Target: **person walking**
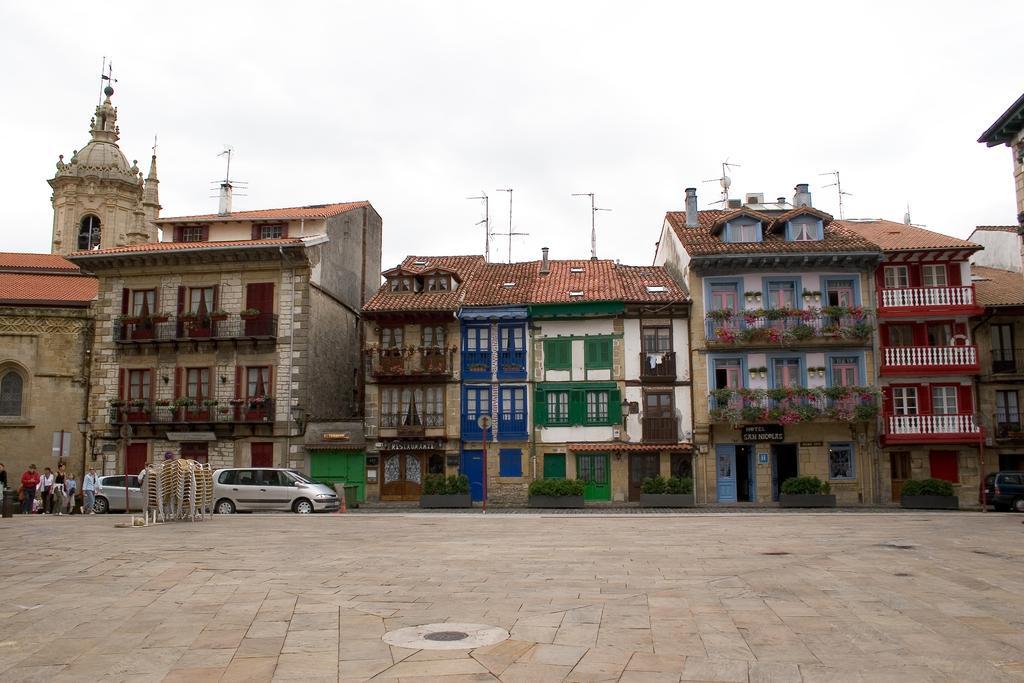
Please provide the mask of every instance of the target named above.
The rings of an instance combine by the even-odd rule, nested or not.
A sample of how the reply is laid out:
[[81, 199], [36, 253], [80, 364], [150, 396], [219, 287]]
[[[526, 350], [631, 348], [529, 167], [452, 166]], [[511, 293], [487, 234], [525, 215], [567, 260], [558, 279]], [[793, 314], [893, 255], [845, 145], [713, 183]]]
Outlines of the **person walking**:
[[77, 492], [77, 481], [73, 472], [67, 475], [65, 482], [65, 497], [66, 501], [65, 506], [65, 510], [69, 515], [73, 514]]
[[0, 494], [8, 487], [8, 476], [3, 463], [0, 463]]
[[30, 514], [33, 510], [33, 502], [35, 499], [37, 487], [40, 485], [40, 477], [35, 464], [30, 464], [29, 469], [24, 472], [21, 478], [21, 508], [22, 514]]
[[50, 467], [46, 467], [42, 476], [39, 482], [42, 498], [42, 504], [41, 508], [44, 515], [52, 513], [53, 489], [55, 477]]
[[84, 477], [82, 487], [84, 499], [84, 508], [83, 512], [87, 514], [94, 514], [95, 496], [97, 484], [97, 477], [95, 468], [90, 467], [87, 474]]
[[51, 489], [51, 500], [49, 513], [60, 516], [63, 515], [63, 510], [65, 503], [65, 498], [66, 491], [65, 487], [67, 478], [65, 464], [61, 463], [54, 478], [54, 483]]

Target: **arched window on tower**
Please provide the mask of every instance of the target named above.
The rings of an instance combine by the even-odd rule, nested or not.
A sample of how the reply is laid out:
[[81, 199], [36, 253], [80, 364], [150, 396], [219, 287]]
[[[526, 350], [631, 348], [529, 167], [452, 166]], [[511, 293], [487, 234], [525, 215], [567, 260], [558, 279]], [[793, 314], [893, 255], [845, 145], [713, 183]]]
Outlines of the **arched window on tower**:
[[78, 250], [93, 250], [99, 248], [101, 235], [100, 219], [96, 216], [91, 214], [87, 214], [81, 220], [78, 238]]
[[9, 370], [0, 377], [0, 416], [7, 417], [18, 417], [22, 416], [23, 382], [21, 375], [17, 372], [13, 370]]

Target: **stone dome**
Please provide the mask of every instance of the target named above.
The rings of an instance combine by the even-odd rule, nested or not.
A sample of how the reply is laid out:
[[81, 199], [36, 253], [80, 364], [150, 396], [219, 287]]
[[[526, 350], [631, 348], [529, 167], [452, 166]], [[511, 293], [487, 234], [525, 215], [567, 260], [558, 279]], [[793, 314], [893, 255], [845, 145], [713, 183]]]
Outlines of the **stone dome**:
[[127, 176], [132, 175], [130, 171], [131, 165], [116, 143], [94, 140], [88, 143], [85, 147], [72, 157], [70, 164], [79, 167], [83, 170], [87, 169], [100, 171], [117, 172]]

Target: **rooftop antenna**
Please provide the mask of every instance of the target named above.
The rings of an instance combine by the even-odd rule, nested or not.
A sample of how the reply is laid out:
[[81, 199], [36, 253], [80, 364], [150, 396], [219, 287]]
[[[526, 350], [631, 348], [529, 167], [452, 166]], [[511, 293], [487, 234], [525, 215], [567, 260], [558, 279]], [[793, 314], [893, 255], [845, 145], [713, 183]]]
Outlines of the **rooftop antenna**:
[[838, 206], [840, 219], [844, 219], [843, 196], [853, 196], [851, 193], [843, 191], [841, 187], [840, 176], [840, 172], [838, 170], [830, 172], [820, 173], [819, 176], [828, 175], [835, 176], [835, 182], [822, 187], [836, 187], [838, 196]]
[[906, 211], [904, 217], [904, 225], [912, 225], [911, 214], [911, 209], [908, 201], [906, 208]]
[[[233, 153], [233, 147], [225, 143], [223, 151], [217, 154], [218, 157], [222, 156], [226, 156], [226, 172], [223, 180], [217, 181], [212, 181], [214, 185], [213, 189], [219, 189], [219, 196], [220, 201], [218, 214], [223, 215], [230, 214], [232, 209], [232, 199], [235, 194], [233, 189], [237, 186], [241, 189], [246, 189], [247, 182], [243, 181], [231, 181], [230, 176], [230, 166]], [[248, 196], [240, 193], [238, 196]]]
[[596, 219], [595, 221], [596, 212], [601, 211], [612, 211], [612, 209], [602, 208], [595, 207], [595, 193], [574, 193], [570, 196], [587, 196], [590, 198], [591, 206], [591, 260], [597, 260], [597, 250], [596, 246], [597, 242], [596, 233]]
[[485, 213], [484, 219], [476, 223], [475, 225], [479, 225], [483, 224], [485, 227], [485, 262], [490, 262], [490, 240], [491, 232], [489, 218], [489, 198], [483, 190], [480, 196], [467, 197], [467, 199], [484, 201]]
[[[103, 55], [99, 88], [99, 95], [98, 104], [102, 104], [103, 98], [106, 93], [105, 91], [107, 87], [112, 87], [112, 84], [119, 81], [112, 76], [112, 59], [109, 63]], [[113, 94], [113, 90], [111, 88], [111, 94]], [[103, 83], [106, 81], [106, 85]]]
[[508, 236], [508, 241], [509, 245], [508, 250], [508, 263], [511, 263], [512, 259], [512, 236], [524, 236], [530, 234], [523, 232], [514, 232], [512, 225], [512, 188], [500, 188], [495, 191], [503, 192], [507, 192], [509, 197], [509, 227], [507, 233], [494, 233], [495, 235]]
[[728, 208], [729, 192], [732, 182], [729, 173], [729, 169], [735, 167], [740, 167], [739, 163], [730, 163], [727, 157], [725, 161], [721, 162], [722, 174], [720, 178], [716, 178], [704, 180], [705, 183], [712, 182], [718, 182], [722, 189], [721, 193], [722, 199], [716, 202], [710, 204], [722, 204], [724, 208]]

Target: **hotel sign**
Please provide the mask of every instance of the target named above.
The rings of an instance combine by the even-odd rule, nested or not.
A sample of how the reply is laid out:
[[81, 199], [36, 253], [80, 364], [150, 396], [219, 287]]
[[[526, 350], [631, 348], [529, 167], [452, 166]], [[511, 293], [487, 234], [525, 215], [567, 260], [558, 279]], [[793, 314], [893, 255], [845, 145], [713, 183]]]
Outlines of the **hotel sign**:
[[784, 440], [784, 429], [782, 425], [776, 424], [766, 424], [762, 425], [746, 425], [741, 428], [741, 438], [743, 442], [780, 442]]

